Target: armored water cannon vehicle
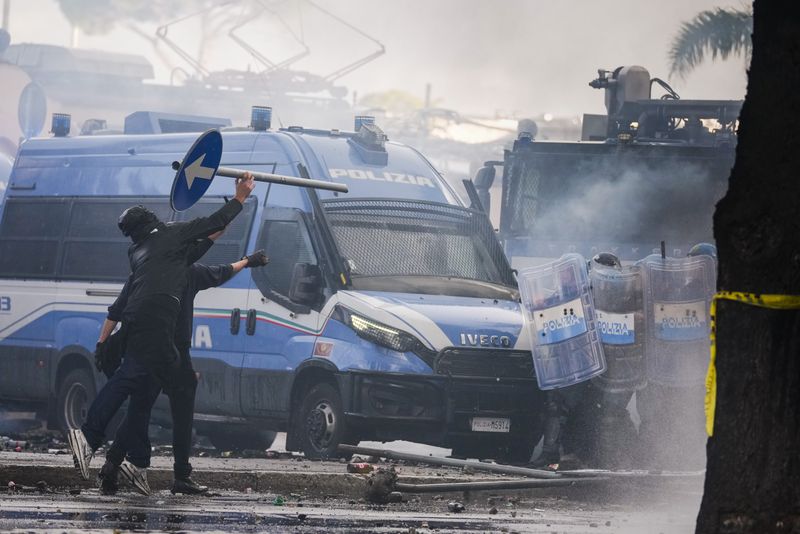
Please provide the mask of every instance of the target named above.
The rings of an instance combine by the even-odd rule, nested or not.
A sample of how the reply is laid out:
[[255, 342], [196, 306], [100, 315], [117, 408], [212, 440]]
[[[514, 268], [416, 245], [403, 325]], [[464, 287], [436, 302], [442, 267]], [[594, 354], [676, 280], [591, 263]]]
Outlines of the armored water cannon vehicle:
[[[669, 256], [683, 256], [695, 242], [712, 242], [711, 216], [715, 203], [725, 191], [735, 152], [737, 118], [742, 102], [729, 100], [683, 100], [665, 81], [652, 77], [644, 67], [632, 66], [603, 71], [588, 85], [605, 91], [607, 115], [585, 115], [581, 141], [543, 142], [522, 130], [511, 148], [504, 151], [503, 161], [487, 161], [473, 181], [481, 205], [488, 210], [491, 202], [496, 167], [503, 167], [498, 214], [490, 214], [499, 227], [499, 235], [512, 265], [518, 268], [539, 264], [575, 251], [588, 258], [602, 251], [612, 252], [624, 261], [636, 261], [659, 249], [661, 241], [666, 241]], [[653, 87], [661, 87], [666, 94], [652, 99]]]
[[[664, 81], [659, 78], [652, 78], [645, 68], [638, 66], [625, 66], [612, 71], [599, 69], [597, 78], [588, 83], [592, 88], [604, 90], [607, 115], [584, 115], [582, 140], [590, 140], [650, 143], [679, 143], [700, 146], [730, 145], [736, 141], [735, 124], [743, 102], [736, 100], [684, 100]], [[666, 91], [660, 98], [652, 98], [652, 90], [654, 83]]]

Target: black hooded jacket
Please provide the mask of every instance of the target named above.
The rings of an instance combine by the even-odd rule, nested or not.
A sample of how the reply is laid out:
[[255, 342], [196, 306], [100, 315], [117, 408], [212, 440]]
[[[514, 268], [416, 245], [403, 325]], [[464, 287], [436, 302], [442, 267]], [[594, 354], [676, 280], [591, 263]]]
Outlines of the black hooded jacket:
[[221, 230], [235, 218], [242, 209], [242, 204], [237, 200], [232, 200], [208, 217], [202, 217], [186, 222], [165, 224], [160, 222], [153, 224], [151, 229], [143, 235], [134, 235], [134, 242], [128, 250], [131, 272], [129, 294], [126, 309], [136, 307], [143, 298], [158, 295], [169, 295], [180, 301], [187, 284], [189, 256], [195, 243], [199, 239]]
[[[175, 328], [175, 343], [178, 349], [183, 352], [188, 351], [191, 345], [193, 317], [193, 305], [196, 294], [200, 291], [222, 285], [233, 277], [233, 267], [229, 264], [224, 264], [213, 266], [208, 266], [194, 262], [198, 261], [213, 244], [212, 240], [204, 239], [197, 242], [190, 253], [188, 261], [194, 263], [188, 267], [188, 282], [181, 298], [181, 307]], [[108, 309], [108, 320], [119, 322], [123, 320], [123, 312], [128, 302], [132, 280], [132, 275], [126, 283], [115, 301]]]

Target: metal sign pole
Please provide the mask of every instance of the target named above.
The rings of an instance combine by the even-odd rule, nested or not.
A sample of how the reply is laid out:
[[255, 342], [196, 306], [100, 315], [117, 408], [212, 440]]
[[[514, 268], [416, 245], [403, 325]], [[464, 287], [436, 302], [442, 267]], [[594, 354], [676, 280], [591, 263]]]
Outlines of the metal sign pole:
[[182, 162], [172, 162], [172, 168], [177, 171], [173, 183], [170, 197], [171, 207], [177, 211], [183, 211], [193, 206], [206, 193], [216, 175], [235, 178], [243, 178], [246, 172], [250, 172], [256, 181], [294, 186], [328, 190], [347, 193], [348, 189], [346, 185], [331, 182], [279, 175], [219, 166], [222, 154], [222, 136], [218, 130], [209, 130], [202, 134], [195, 142], [187, 153]]
[[437, 465], [463, 468], [469, 467], [475, 470], [487, 471], [497, 473], [530, 477], [540, 479], [556, 479], [562, 477], [558, 473], [551, 471], [513, 466], [455, 459], [420, 455], [380, 449], [354, 446], [343, 444], [338, 447], [339, 452], [374, 456], [397, 460], [412, 461]]
[[[346, 193], [348, 193], [348, 185], [311, 179], [307, 179], [254, 171], [248, 171], [240, 169], [227, 167], [218, 167], [216, 176], [220, 176], [234, 178], [242, 178], [247, 171], [253, 176], [255, 181], [267, 183], [273, 183], [303, 187], [308, 187]], [[181, 164], [176, 160], [172, 165], [173, 169], [177, 170]]]
[[307, 179], [273, 174], [254, 171], [245, 171], [233, 168], [225, 167], [219, 167], [217, 171], [217, 175], [236, 178], [242, 178], [245, 172], [250, 172], [255, 181], [303, 187], [308, 187], [345, 193], [348, 193], [348, 187], [344, 184], [311, 179]]

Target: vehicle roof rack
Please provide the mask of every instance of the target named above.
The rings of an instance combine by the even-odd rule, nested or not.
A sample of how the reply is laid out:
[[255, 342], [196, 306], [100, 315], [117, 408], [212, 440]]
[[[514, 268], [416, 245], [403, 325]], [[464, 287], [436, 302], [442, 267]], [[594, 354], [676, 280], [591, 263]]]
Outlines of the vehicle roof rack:
[[232, 123], [230, 119], [225, 118], [145, 111], [139, 111], [126, 116], [124, 123], [124, 134], [152, 134], [175, 133], [201, 132], [211, 129], [230, 127]]

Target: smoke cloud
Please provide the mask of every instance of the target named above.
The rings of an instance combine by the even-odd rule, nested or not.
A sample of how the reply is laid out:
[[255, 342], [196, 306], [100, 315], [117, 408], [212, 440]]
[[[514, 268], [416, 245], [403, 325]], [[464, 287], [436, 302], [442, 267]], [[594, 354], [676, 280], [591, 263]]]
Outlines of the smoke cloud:
[[[679, 0], [656, 4], [631, 0], [619, 0], [612, 3], [508, 0], [501, 3], [476, 0], [409, 0], [389, 2], [319, 0], [318, 4], [385, 44], [386, 54], [340, 80], [344, 86], [360, 95], [399, 88], [422, 98], [426, 83], [432, 83], [432, 97], [441, 105], [468, 113], [532, 116], [547, 112], [559, 115], [603, 112], [602, 94], [586, 86], [598, 69], [628, 64], [644, 65], [655, 76], [668, 77], [667, 46], [680, 24], [702, 10], [737, 2], [709, 0]], [[376, 49], [368, 39], [298, 2], [274, 3], [293, 29], [306, 40], [311, 53], [296, 64], [297, 69], [323, 75]], [[33, 42], [69, 45], [73, 32], [54, 0], [13, 3], [9, 27], [14, 43]], [[745, 90], [745, 61], [733, 58], [725, 62], [704, 64], [684, 81], [670, 80], [684, 98], [742, 98]], [[119, 24], [107, 35], [79, 35], [79, 47], [146, 55], [156, 67], [156, 81], [167, 84], [173, 67], [187, 67], [162, 46], [158, 51], [140, 34]], [[262, 18], [242, 29], [243, 36], [272, 59], [287, 58], [300, 49], [298, 43], [274, 19]], [[211, 70], [258, 68], [257, 63], [223, 33], [210, 44], [205, 58]], [[192, 53], [198, 51], [200, 23], [189, 21], [170, 28], [170, 36]], [[157, 23], [137, 24], [142, 33], [153, 36]], [[163, 57], [171, 58], [172, 67], [164, 64]]]
[[610, 250], [615, 246], [622, 246], [620, 253], [635, 257], [637, 251], [624, 248], [644, 245], [649, 247], [637, 252], [643, 257], [659, 246], [661, 240], [666, 240], [668, 253], [683, 256], [691, 244], [712, 239], [712, 213], [716, 202], [725, 192], [728, 173], [727, 160], [708, 161], [701, 163], [683, 158], [634, 159], [618, 158], [613, 154], [607, 157], [579, 160], [575, 156], [530, 169], [530, 179], [523, 181], [523, 188], [515, 198], [516, 211], [523, 215], [514, 230], [521, 234], [528, 228], [534, 240], [556, 240], [562, 242], [589, 242], [604, 250]]

